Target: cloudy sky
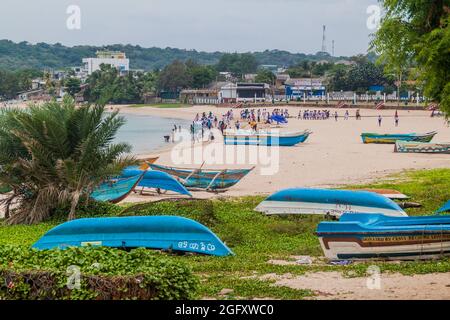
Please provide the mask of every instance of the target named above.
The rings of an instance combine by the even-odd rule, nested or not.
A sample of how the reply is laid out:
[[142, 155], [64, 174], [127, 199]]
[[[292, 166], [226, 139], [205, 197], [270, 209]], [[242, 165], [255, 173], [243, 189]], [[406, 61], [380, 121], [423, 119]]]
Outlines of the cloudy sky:
[[[370, 15], [366, 13], [368, 6], [377, 4], [377, 0], [119, 0], [0, 0], [0, 39], [9, 39], [17, 42], [21, 41], [54, 43], [59, 42], [65, 45], [76, 45], [80, 44], [101, 45], [118, 43], [127, 44], [136, 44], [146, 47], [171, 47], [209, 51], [243, 52], [270, 49], [288, 50], [292, 52], [315, 53], [321, 49], [322, 25], [326, 25], [327, 50], [331, 52], [331, 40], [335, 39], [335, 55], [350, 55], [367, 52], [369, 36], [373, 31], [367, 27], [366, 22]], [[81, 29], [70, 30], [66, 27], [69, 16], [66, 12], [69, 5], [77, 5], [81, 12]]]

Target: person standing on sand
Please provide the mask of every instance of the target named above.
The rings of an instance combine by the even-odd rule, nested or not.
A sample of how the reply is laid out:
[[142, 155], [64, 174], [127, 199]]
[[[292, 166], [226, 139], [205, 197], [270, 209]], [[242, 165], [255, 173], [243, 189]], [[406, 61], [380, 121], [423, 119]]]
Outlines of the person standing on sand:
[[382, 119], [381, 115], [379, 115], [378, 118], [378, 124], [381, 128]]
[[338, 121], [338, 114], [336, 110], [335, 112], [335, 116], [334, 114], [335, 120], [336, 121]]
[[357, 109], [356, 112], [356, 120], [360, 120], [361, 119], [360, 110], [361, 109]]
[[348, 120], [349, 116], [349, 112], [350, 111], [346, 110], [344, 118], [346, 120]]

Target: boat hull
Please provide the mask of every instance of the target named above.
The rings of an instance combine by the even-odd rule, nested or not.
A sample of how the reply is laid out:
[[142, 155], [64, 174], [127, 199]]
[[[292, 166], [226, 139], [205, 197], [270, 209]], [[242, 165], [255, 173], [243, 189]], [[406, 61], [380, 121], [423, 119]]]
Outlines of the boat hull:
[[401, 200], [408, 199], [410, 198], [406, 195], [396, 190], [388, 189], [358, 189], [355, 191], [366, 191], [376, 193], [384, 196], [390, 199], [396, 199]]
[[319, 224], [317, 231], [322, 249], [326, 257], [332, 260], [341, 259], [349, 259], [353, 260], [364, 259], [403, 259], [407, 260], [414, 259], [428, 259], [450, 255], [450, 217], [446, 216], [414, 217], [390, 217], [379, 214], [366, 215], [362, 214], [344, 214], [338, 222], [323, 222]]
[[52, 249], [56, 248], [63, 249], [69, 247], [98, 246], [121, 248], [134, 248], [141, 247], [153, 249], [178, 251], [220, 256], [233, 255], [232, 251], [212, 232], [205, 226], [193, 220], [182, 217], [172, 216], [141, 216], [135, 217], [95, 218], [80, 219], [67, 222], [53, 228], [34, 244], [32, 248], [41, 249]]
[[345, 213], [382, 213], [391, 216], [408, 216], [395, 202], [384, 196], [372, 192], [343, 190], [320, 189], [298, 188], [282, 190], [271, 195], [257, 206], [255, 210], [269, 215], [276, 214], [276, 215], [289, 214], [314, 214], [323, 215], [340, 216]]
[[105, 202], [117, 203], [125, 199], [135, 188], [139, 184], [143, 177], [142, 173], [136, 173], [127, 177], [121, 178], [115, 181], [111, 181], [103, 183], [91, 193], [90, 197], [96, 201]]
[[427, 153], [446, 154], [450, 154], [450, 143], [435, 143], [413, 142], [409, 142], [397, 141], [395, 145], [394, 151], [400, 153]]
[[133, 176], [137, 174], [142, 174], [143, 176], [139, 182], [137, 186], [138, 187], [152, 188], [162, 190], [166, 190], [178, 193], [184, 195], [192, 196], [190, 192], [178, 181], [168, 174], [164, 172], [153, 170], [147, 170], [149, 171], [142, 170], [137, 166], [132, 166], [125, 169], [122, 173], [122, 177], [128, 177]]
[[398, 141], [419, 142], [430, 142], [437, 132], [430, 132], [425, 134], [417, 134], [413, 133], [409, 134], [386, 134], [366, 133], [362, 133], [361, 136], [363, 143], [368, 144], [368, 143], [383, 144], [394, 144]]
[[235, 185], [253, 169], [241, 169], [231, 170], [227, 169], [223, 170], [203, 170], [176, 168], [153, 164], [149, 166], [154, 170], [162, 171], [178, 178], [180, 183], [182, 183], [187, 189], [193, 189], [220, 190], [227, 189]]
[[242, 145], [283, 146], [293, 146], [306, 141], [311, 133], [308, 131], [304, 131], [304, 132], [288, 134], [273, 134], [267, 133], [255, 134], [251, 133], [247, 134], [242, 133], [224, 133], [224, 143], [227, 145]]

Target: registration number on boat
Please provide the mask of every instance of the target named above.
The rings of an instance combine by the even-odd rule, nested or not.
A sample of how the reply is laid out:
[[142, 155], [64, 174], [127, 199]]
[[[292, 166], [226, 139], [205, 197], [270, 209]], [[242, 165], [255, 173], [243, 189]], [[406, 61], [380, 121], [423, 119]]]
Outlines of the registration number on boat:
[[215, 250], [215, 246], [212, 244], [211, 243], [199, 242], [180, 241], [179, 243], [178, 241], [178, 248], [183, 249], [188, 249], [200, 251], [211, 252]]

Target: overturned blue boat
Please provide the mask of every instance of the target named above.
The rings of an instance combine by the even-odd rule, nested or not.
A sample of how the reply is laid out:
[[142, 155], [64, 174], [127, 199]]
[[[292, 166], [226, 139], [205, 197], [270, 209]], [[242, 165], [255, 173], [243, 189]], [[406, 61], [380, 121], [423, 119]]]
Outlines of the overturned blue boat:
[[450, 212], [450, 200], [448, 201], [440, 208], [435, 212], [438, 213]]
[[192, 196], [190, 192], [178, 181], [174, 178], [168, 174], [164, 172], [155, 170], [148, 170], [146, 171], [142, 170], [137, 166], [130, 166], [125, 169], [122, 173], [122, 177], [131, 177], [139, 174], [143, 174], [143, 178], [139, 182], [137, 186], [139, 187], [152, 188], [159, 190], [157, 191], [164, 190], [171, 191], [180, 194], [185, 195]]
[[100, 246], [129, 249], [141, 247], [153, 249], [198, 253], [207, 255], [222, 256], [233, 255], [233, 253], [213, 232], [203, 225], [191, 219], [175, 216], [134, 216], [129, 217], [87, 218], [70, 221], [57, 226], [49, 231], [34, 244], [32, 248], [41, 249], [46, 249], [89, 246]]
[[103, 183], [92, 192], [90, 196], [93, 199], [97, 201], [104, 202], [118, 203], [127, 197], [134, 189], [139, 183], [143, 177], [143, 173], [137, 173], [126, 178], [114, 179], [110, 180]]
[[380, 214], [346, 214], [340, 217], [339, 222], [322, 222], [318, 225], [317, 232], [322, 248], [326, 257], [333, 260], [340, 259], [419, 259], [437, 258], [450, 255], [450, 216], [441, 215], [410, 217], [392, 217]]
[[345, 213], [380, 213], [392, 216], [408, 216], [400, 206], [390, 199], [382, 195], [376, 193], [364, 191], [337, 190], [327, 189], [301, 188], [293, 188], [279, 191], [271, 195], [258, 205], [254, 210], [267, 214], [315, 214], [335, 216], [339, 216]]

